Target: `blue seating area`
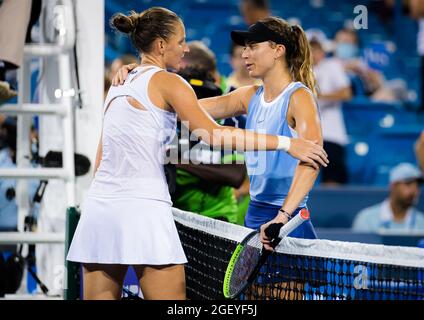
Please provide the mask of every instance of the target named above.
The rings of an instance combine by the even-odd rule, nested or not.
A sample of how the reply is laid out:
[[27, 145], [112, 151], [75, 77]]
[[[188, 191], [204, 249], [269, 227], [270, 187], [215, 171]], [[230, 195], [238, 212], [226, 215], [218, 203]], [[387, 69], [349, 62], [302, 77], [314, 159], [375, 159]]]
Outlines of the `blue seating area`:
[[368, 101], [352, 101], [343, 105], [343, 113], [350, 142], [347, 147], [347, 159], [349, 178], [349, 183], [357, 185], [373, 185], [386, 186], [388, 182], [388, 176], [390, 169], [401, 162], [416, 163], [413, 146], [423, 129], [423, 122], [422, 115], [414, 111], [405, 110], [401, 104], [372, 103]]
[[372, 233], [361, 233], [355, 232], [349, 229], [339, 229], [317, 228], [316, 230], [318, 238], [322, 239], [338, 241], [357, 242], [361, 243], [376, 244], [389, 245], [396, 246], [423, 247], [424, 239], [424, 234], [398, 235], [391, 235]]
[[[106, 45], [108, 53], [106, 57], [107, 61], [128, 50], [127, 45], [121, 46], [119, 36], [112, 33], [108, 25], [109, 19], [115, 12], [127, 12], [131, 10], [141, 11], [152, 6], [163, 6], [175, 11], [182, 17], [187, 28], [188, 40], [204, 40], [219, 57], [227, 56], [230, 44], [229, 31], [239, 27], [244, 27], [244, 23], [238, 12], [238, 0], [187, 0], [171, 1], [161, 0], [157, 1], [147, 0], [138, 1], [134, 0], [120, 1], [115, 0], [105, 2], [105, 13], [107, 38]], [[395, 19], [396, 29], [392, 25], [384, 26], [372, 11], [368, 13], [368, 30], [358, 30], [358, 35], [363, 46], [376, 41], [394, 41], [396, 45], [396, 53], [393, 65], [389, 69], [388, 79], [403, 74], [405, 79], [415, 79], [418, 75], [417, 70], [419, 60], [415, 51], [416, 41], [417, 26], [415, 22], [404, 17]], [[321, 28], [331, 39], [337, 30], [344, 26], [347, 21], [353, 21], [355, 17], [353, 9], [359, 2], [355, 0], [333, 1], [328, 0], [316, 1], [295, 0], [287, 1], [270, 0], [272, 14], [280, 16], [286, 19], [296, 18], [302, 25], [305, 30], [309, 28]], [[227, 59], [218, 59], [218, 63], [221, 73], [228, 74], [231, 70]], [[363, 1], [362, 5], [367, 5], [367, 1]], [[405, 38], [405, 34], [412, 35]], [[317, 6], [320, 2], [323, 6]]]
[[[406, 106], [400, 103], [372, 103], [365, 95], [358, 82], [354, 80], [354, 86], [358, 89], [354, 100], [343, 105], [343, 112], [350, 142], [347, 148], [347, 157], [349, 184], [363, 186], [369, 185], [378, 186], [386, 186], [390, 169], [400, 162], [416, 162], [412, 146], [423, 128], [424, 118], [416, 112], [420, 95], [419, 67], [420, 63], [416, 50], [417, 23], [404, 16], [398, 6], [395, 10], [399, 13], [394, 18], [385, 24], [378, 18], [370, 0], [361, 3], [369, 8], [368, 17], [368, 30], [357, 30], [363, 48], [372, 43], [390, 43], [394, 45], [394, 51], [390, 57], [390, 66], [382, 70], [387, 79], [400, 78], [404, 79], [412, 93], [416, 94], [416, 100]], [[246, 28], [238, 10], [238, 0], [189, 0], [169, 1], [135, 0], [119, 1], [115, 0], [105, 2], [106, 42], [105, 56], [108, 63], [123, 53], [133, 52], [128, 39], [110, 30], [108, 21], [115, 12], [141, 11], [152, 6], [164, 6], [178, 13], [183, 19], [186, 26], [187, 40], [201, 40], [213, 50], [217, 57], [219, 71], [226, 76], [232, 71], [229, 62], [230, 30]], [[332, 1], [328, 0], [316, 1], [297, 0], [285, 1], [270, 0], [272, 13], [287, 19], [297, 18], [305, 30], [309, 28], [319, 28], [325, 32], [329, 38], [333, 37], [336, 31], [355, 18], [354, 7], [358, 4], [358, 0]]]
[[[308, 204], [308, 208], [310, 209], [313, 223], [316, 228], [337, 228], [350, 229], [357, 213], [361, 210], [365, 208], [381, 202], [388, 197], [388, 189], [380, 187], [345, 187], [341, 188], [333, 187], [315, 187], [310, 193]], [[424, 211], [424, 197], [421, 197], [417, 207], [420, 211]]]

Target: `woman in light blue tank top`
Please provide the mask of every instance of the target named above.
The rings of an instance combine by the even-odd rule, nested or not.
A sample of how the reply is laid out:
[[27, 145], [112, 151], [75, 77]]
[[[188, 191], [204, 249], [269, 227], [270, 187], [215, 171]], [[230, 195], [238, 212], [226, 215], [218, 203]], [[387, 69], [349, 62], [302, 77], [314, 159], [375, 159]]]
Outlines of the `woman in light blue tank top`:
[[[234, 31], [230, 34], [234, 42], [245, 47], [242, 56], [251, 77], [263, 80], [263, 86], [244, 87], [219, 98], [201, 100], [201, 105], [215, 118], [222, 118], [231, 115], [247, 113], [246, 129], [263, 133], [305, 138], [323, 145], [318, 107], [315, 100], [315, 80], [312, 70], [312, 61], [310, 48], [304, 32], [300, 26], [291, 26], [285, 20], [275, 17], [269, 17], [250, 26], [248, 31]], [[245, 219], [245, 226], [255, 229], [261, 229], [263, 242], [266, 248], [269, 242], [262, 231], [272, 222], [281, 222], [285, 223], [307, 205], [308, 194], [318, 176], [319, 168], [298, 160], [285, 152], [277, 151], [264, 152], [260, 151], [246, 152], [246, 164], [250, 180], [250, 192], [251, 200]], [[308, 221], [292, 232], [289, 236], [304, 238], [317, 238], [311, 222]]]

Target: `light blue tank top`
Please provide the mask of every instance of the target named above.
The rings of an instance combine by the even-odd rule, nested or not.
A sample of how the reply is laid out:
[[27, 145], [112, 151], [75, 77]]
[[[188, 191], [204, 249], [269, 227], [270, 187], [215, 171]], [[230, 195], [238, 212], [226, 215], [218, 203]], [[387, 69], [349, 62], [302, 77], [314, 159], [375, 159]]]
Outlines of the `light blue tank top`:
[[[251, 151], [245, 153], [246, 164], [250, 181], [250, 195], [252, 200], [271, 204], [281, 206], [286, 198], [290, 188], [298, 161], [284, 151]], [[304, 88], [310, 91], [305, 85], [300, 82], [292, 82], [281, 92], [279, 96], [269, 103], [265, 102], [263, 95], [264, 90], [262, 85], [251, 99], [248, 108], [248, 113], [246, 125], [246, 129], [262, 133], [292, 137], [298, 136], [295, 131], [288, 126], [286, 116], [291, 96], [297, 89]], [[298, 206], [305, 207], [308, 196], [307, 195]]]

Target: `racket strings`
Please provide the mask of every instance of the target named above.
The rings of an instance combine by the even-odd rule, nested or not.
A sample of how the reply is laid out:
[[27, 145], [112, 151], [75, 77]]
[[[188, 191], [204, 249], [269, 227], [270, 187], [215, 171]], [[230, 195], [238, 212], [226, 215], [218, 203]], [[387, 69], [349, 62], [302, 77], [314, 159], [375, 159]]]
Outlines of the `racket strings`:
[[231, 294], [238, 292], [247, 284], [248, 280], [258, 263], [260, 259], [262, 251], [262, 244], [258, 236], [255, 236], [250, 239], [247, 242], [243, 247], [239, 254], [238, 258], [235, 262], [234, 267], [232, 273], [230, 284], [230, 290]]

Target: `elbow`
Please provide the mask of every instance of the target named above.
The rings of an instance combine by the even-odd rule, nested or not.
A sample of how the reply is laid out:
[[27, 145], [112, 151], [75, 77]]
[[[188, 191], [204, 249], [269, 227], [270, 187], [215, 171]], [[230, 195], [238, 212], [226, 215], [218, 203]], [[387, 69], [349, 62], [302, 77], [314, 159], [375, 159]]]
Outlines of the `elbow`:
[[316, 163], [317, 167], [313, 166], [311, 163], [305, 162], [300, 162], [299, 165], [300, 168], [304, 168], [304, 169], [309, 171], [309, 173], [314, 175], [316, 180], [318, 176], [322, 167], [322, 165], [318, 163]]

